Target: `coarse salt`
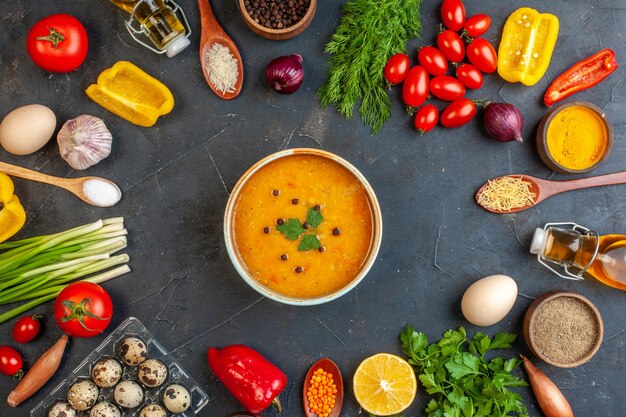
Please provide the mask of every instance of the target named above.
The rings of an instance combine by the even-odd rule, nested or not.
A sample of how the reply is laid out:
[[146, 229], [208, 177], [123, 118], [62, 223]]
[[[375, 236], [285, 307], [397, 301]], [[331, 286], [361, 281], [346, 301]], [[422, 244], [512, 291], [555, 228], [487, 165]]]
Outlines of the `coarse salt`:
[[229, 48], [219, 43], [215, 43], [207, 52], [205, 58], [205, 67], [210, 81], [216, 89], [224, 93], [233, 93], [235, 89], [239, 73], [238, 68], [238, 61], [231, 53]]
[[102, 207], [109, 207], [115, 205], [121, 198], [121, 192], [117, 186], [110, 182], [98, 179], [89, 179], [83, 185], [83, 193], [94, 205]]

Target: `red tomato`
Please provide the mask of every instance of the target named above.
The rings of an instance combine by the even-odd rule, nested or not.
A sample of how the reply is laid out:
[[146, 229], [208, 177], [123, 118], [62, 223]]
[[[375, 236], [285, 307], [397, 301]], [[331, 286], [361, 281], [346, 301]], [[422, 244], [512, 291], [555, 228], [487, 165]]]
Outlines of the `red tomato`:
[[440, 9], [441, 17], [442, 21], [447, 28], [454, 31], [458, 31], [462, 29], [465, 22], [466, 17], [466, 13], [464, 5], [461, 0], [444, 0], [442, 4]]
[[14, 326], [12, 334], [15, 341], [19, 343], [27, 343], [33, 340], [38, 334], [40, 330], [40, 324], [39, 320], [40, 316], [24, 316], [17, 321]]
[[433, 129], [436, 125], [438, 121], [439, 115], [438, 109], [433, 105], [429, 104], [420, 108], [415, 117], [414, 123], [416, 128], [421, 135]]
[[488, 15], [484, 14], [477, 14], [467, 19], [463, 28], [464, 30], [463, 32], [472, 38], [480, 36], [487, 32], [491, 24], [491, 19]]
[[0, 346], [0, 373], [9, 376], [15, 376], [19, 375], [23, 365], [23, 361], [21, 355], [14, 348], [7, 346]]
[[497, 67], [497, 55], [495, 50], [491, 43], [485, 39], [480, 37], [475, 39], [467, 46], [467, 56], [469, 61], [481, 71], [484, 73], [491, 73], [495, 71]]
[[430, 93], [434, 96], [445, 101], [453, 101], [462, 97], [465, 95], [465, 87], [460, 81], [453, 77], [444, 75], [442, 76], [434, 77], [430, 82]]
[[438, 35], [437, 40], [437, 44], [439, 49], [449, 61], [456, 62], [462, 61], [465, 55], [465, 44], [457, 33], [451, 30], [445, 30]]
[[440, 121], [443, 126], [449, 128], [459, 127], [469, 122], [476, 114], [476, 107], [473, 101], [467, 98], [461, 98], [454, 101], [445, 108], [441, 114]]
[[418, 107], [427, 99], [429, 90], [429, 77], [427, 72], [421, 65], [417, 65], [410, 69], [403, 85], [402, 94], [403, 101], [407, 106]]
[[456, 76], [459, 81], [467, 88], [472, 89], [478, 89], [482, 87], [484, 80], [482, 73], [474, 66], [470, 64], [463, 63], [456, 68]]
[[101, 286], [92, 283], [83, 281], [70, 284], [63, 289], [56, 298], [54, 309], [55, 318], [61, 330], [70, 336], [87, 338], [99, 335], [108, 327], [112, 317], [113, 311], [111, 298]]
[[73, 71], [81, 65], [86, 57], [88, 49], [88, 42], [86, 30], [79, 20], [70, 15], [64, 14], [55, 14], [39, 20], [31, 29], [27, 37], [27, 48], [29, 56], [35, 64], [46, 71], [62, 73]]
[[399, 53], [392, 56], [388, 61], [384, 68], [384, 76], [388, 82], [394, 85], [398, 84], [404, 81], [406, 77], [409, 70], [410, 64], [409, 57], [405, 54]]
[[436, 48], [431, 46], [427, 46], [420, 49], [417, 56], [419, 64], [423, 66], [430, 75], [437, 76], [446, 74], [448, 67], [448, 63], [443, 53]]

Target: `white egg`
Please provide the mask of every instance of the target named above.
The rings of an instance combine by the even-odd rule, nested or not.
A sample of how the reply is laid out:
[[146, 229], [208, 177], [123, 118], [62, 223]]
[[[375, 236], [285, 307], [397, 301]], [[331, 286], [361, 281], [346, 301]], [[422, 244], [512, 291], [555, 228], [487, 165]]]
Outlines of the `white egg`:
[[0, 145], [8, 152], [15, 155], [25, 155], [33, 153], [39, 150], [49, 141], [53, 134], [56, 127], [56, 116], [48, 107], [37, 104], [32, 104], [17, 108], [7, 114], [0, 124]]
[[515, 303], [517, 296], [517, 286], [515, 281], [510, 277], [503, 275], [493, 275], [481, 279], [473, 283], [465, 292], [463, 296], [461, 306], [464, 317], [471, 323], [478, 326], [490, 326], [502, 320], [509, 312]]

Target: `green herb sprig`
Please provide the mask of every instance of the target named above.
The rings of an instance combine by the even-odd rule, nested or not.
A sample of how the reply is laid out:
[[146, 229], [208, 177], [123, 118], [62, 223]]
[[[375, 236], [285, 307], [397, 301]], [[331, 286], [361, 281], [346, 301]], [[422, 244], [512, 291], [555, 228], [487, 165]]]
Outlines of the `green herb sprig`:
[[383, 124], [391, 117], [391, 101], [387, 94], [386, 87], [383, 77], [383, 69], [387, 61], [393, 54], [405, 51], [407, 41], [421, 34], [420, 7], [423, 0], [352, 0], [343, 5], [343, 16], [335, 32], [326, 46], [325, 52], [330, 55], [330, 67], [327, 82], [318, 89], [317, 94], [323, 107], [333, 104], [348, 120], [352, 115], [355, 104], [361, 99], [359, 112], [364, 123], [370, 126], [372, 133], [379, 133]]
[[321, 213], [321, 210], [315, 207], [308, 209], [306, 222], [308, 223], [310, 229], [305, 229], [301, 221], [296, 218], [291, 218], [285, 221], [283, 224], [276, 226], [276, 230], [283, 234], [289, 241], [294, 241], [301, 237], [302, 237], [298, 247], [298, 251], [303, 251], [316, 250], [320, 248], [321, 244], [317, 236], [316, 235], [317, 229], [324, 219]]
[[414, 366], [419, 374], [419, 379], [428, 393], [434, 396], [428, 404], [425, 410], [429, 417], [498, 417], [513, 416], [528, 417], [528, 413], [520, 395], [508, 388], [527, 386], [526, 382], [510, 373], [520, 365], [521, 361], [515, 357], [507, 360], [496, 356], [487, 362], [485, 355], [493, 349], [509, 348], [517, 336], [513, 333], [497, 333], [493, 339], [478, 331], [469, 342], [464, 327], [447, 331], [438, 343], [429, 344], [426, 334], [414, 330], [409, 324], [400, 335], [403, 351], [408, 357], [408, 362]]

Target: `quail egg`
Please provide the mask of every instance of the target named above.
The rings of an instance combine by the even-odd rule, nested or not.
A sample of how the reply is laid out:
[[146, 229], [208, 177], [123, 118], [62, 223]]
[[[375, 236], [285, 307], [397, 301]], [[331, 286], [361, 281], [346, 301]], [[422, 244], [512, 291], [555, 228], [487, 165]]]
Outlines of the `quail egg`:
[[147, 347], [145, 343], [141, 340], [134, 337], [130, 337], [123, 340], [119, 348], [120, 356], [123, 362], [130, 366], [135, 366], [141, 363], [146, 359], [147, 355]]
[[48, 412], [47, 417], [77, 417], [77, 412], [73, 409], [69, 403], [65, 402], [57, 402], [52, 406]]
[[72, 408], [79, 411], [83, 411], [89, 409], [96, 403], [99, 393], [98, 387], [90, 380], [82, 380], [72, 385], [68, 391], [67, 399]]
[[165, 406], [170, 412], [175, 413], [182, 413], [186, 411], [189, 407], [191, 402], [191, 397], [189, 392], [186, 388], [178, 384], [174, 384], [167, 387], [163, 395], [163, 402]]
[[114, 396], [115, 402], [119, 405], [124, 408], [130, 409], [134, 408], [138, 406], [143, 402], [144, 394], [142, 389], [140, 385], [133, 381], [123, 381], [115, 387]]
[[121, 412], [116, 406], [109, 402], [101, 402], [97, 404], [90, 410], [89, 417], [121, 417]]
[[152, 388], [161, 386], [167, 378], [168, 373], [168, 369], [162, 361], [155, 359], [148, 359], [139, 366], [138, 374], [138, 378], [141, 383], [147, 387]]
[[91, 373], [92, 379], [95, 383], [97, 385], [102, 388], [108, 388], [112, 387], [120, 381], [123, 371], [122, 365], [116, 359], [110, 358], [102, 358], [94, 365]]
[[165, 409], [161, 406], [157, 404], [152, 404], [143, 408], [140, 413], [139, 417], [167, 417], [167, 413]]

